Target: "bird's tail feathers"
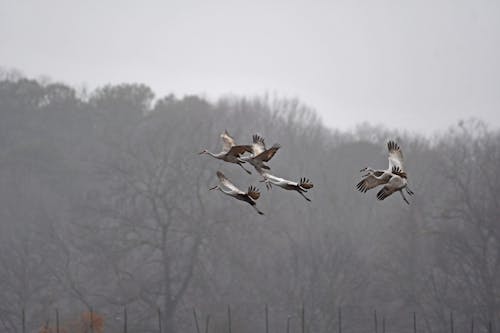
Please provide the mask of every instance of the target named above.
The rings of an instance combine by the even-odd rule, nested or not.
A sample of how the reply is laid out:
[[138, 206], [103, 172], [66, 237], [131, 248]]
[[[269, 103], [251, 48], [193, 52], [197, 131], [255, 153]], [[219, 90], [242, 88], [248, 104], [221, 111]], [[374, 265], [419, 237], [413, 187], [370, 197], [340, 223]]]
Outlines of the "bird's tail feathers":
[[305, 178], [301, 178], [299, 182], [299, 186], [303, 189], [309, 189], [313, 188], [314, 185], [311, 183], [309, 179]]
[[252, 186], [251, 185], [248, 189], [247, 193], [249, 197], [250, 197], [254, 200], [258, 200], [260, 196], [260, 192], [259, 191], [256, 187]]

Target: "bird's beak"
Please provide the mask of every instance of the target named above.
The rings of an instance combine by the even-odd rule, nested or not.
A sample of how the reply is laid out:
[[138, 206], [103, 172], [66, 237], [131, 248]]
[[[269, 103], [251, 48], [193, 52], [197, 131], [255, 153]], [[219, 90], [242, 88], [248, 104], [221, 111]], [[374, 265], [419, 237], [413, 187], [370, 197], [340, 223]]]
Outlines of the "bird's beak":
[[205, 153], [205, 151], [202, 151], [198, 153], [200, 155]]
[[360, 172], [363, 172], [367, 170], [367, 167], [366, 167], [362, 169], [361, 168]]
[[213, 190], [218, 188], [219, 187], [217, 184], [216, 186], [209, 188], [209, 190]]

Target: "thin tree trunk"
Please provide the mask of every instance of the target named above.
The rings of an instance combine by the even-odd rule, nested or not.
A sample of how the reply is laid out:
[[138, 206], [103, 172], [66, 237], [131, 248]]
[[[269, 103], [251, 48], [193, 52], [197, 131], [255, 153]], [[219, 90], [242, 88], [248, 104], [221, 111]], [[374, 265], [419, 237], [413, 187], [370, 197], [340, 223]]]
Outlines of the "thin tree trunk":
[[301, 317], [301, 325], [302, 329], [301, 332], [304, 333], [305, 333], [305, 308], [304, 304], [302, 304]]
[[93, 333], [94, 332], [93, 327], [93, 310], [94, 309], [90, 308], [90, 333]]
[[123, 332], [126, 333], [127, 333], [128, 328], [127, 325], [128, 325], [127, 320], [128, 322], [127, 313], [127, 309], [125, 305], [124, 310], [124, 327]]
[[338, 333], [341, 333], [342, 331], [342, 316], [341, 307], [339, 307], [338, 310]]
[[205, 331], [205, 333], [209, 333], [209, 327], [210, 319], [210, 315], [208, 314], [206, 318]]
[[162, 315], [161, 310], [162, 309], [158, 308], [158, 321], [159, 333], [162, 333]]
[[413, 312], [413, 329], [414, 333], [418, 332], [417, 331], [416, 320], [416, 312]]
[[23, 308], [22, 311], [22, 333], [26, 333], [26, 323], [25, 312], [25, 308]]
[[268, 315], [268, 306], [266, 303], [265, 308], [265, 332], [268, 333], [269, 333], [269, 323], [268, 318], [269, 320]]
[[232, 327], [231, 316], [231, 308], [229, 304], [227, 309], [228, 315], [228, 333], [232, 333], [232, 329], [231, 325]]
[[197, 317], [196, 310], [197, 309], [193, 308], [193, 313], [196, 329], [197, 333], [200, 333], [200, 330], [198, 321]]

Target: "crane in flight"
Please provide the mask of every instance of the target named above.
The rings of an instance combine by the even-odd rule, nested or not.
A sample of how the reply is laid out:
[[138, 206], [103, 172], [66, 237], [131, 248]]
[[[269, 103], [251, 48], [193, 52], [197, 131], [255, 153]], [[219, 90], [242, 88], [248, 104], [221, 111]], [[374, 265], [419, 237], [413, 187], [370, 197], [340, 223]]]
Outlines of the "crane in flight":
[[238, 188], [231, 182], [228, 179], [221, 171], [217, 171], [217, 176], [219, 180], [219, 184], [209, 189], [209, 190], [213, 190], [218, 189], [223, 193], [236, 199], [246, 202], [252, 206], [261, 216], [265, 214], [256, 207], [256, 201], [260, 197], [260, 193], [258, 189], [253, 186], [249, 186], [247, 192], [244, 192]]
[[267, 162], [274, 156], [281, 146], [278, 144], [274, 144], [271, 148], [267, 149], [265, 143], [264, 138], [256, 134], [252, 136], [253, 141], [252, 148], [252, 154], [244, 156], [240, 159], [251, 164], [256, 170], [263, 169], [270, 170], [269, 166], [264, 163]]
[[297, 182], [296, 182], [275, 176], [264, 170], [259, 168], [256, 168], [263, 178], [261, 181], [265, 183], [268, 190], [272, 188], [272, 184], [273, 185], [280, 187], [286, 190], [295, 191], [297, 192], [308, 201], [312, 200], [303, 194], [307, 193], [309, 189], [313, 188], [313, 184], [310, 180], [306, 178], [302, 178]]
[[251, 172], [242, 165], [245, 161], [240, 158], [245, 152], [252, 153], [253, 151], [251, 145], [236, 145], [234, 140], [229, 134], [226, 129], [220, 136], [223, 142], [223, 148], [221, 152], [217, 153], [213, 153], [207, 150], [203, 150], [198, 154], [207, 154], [217, 159], [230, 163], [238, 164], [244, 171], [251, 175]]
[[360, 170], [360, 172], [368, 171], [360, 182], [356, 184], [356, 187], [359, 191], [364, 193], [371, 189], [378, 187], [380, 185], [384, 185], [377, 195], [377, 200], [383, 200], [392, 194], [399, 191], [404, 201], [409, 204], [403, 192], [404, 188], [409, 195], [413, 195], [414, 193], [408, 186], [408, 176], [404, 168], [403, 161], [403, 155], [399, 145], [394, 141], [390, 140], [387, 144], [389, 165], [387, 169], [383, 170], [377, 170], [367, 167]]

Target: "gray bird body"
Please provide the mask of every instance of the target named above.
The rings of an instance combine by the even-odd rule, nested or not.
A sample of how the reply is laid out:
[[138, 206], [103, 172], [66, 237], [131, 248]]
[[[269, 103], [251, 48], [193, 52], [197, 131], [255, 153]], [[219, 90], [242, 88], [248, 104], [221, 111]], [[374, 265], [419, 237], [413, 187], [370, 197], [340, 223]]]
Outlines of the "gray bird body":
[[237, 187], [231, 182], [227, 178], [221, 171], [217, 171], [217, 176], [219, 179], [219, 184], [209, 189], [211, 190], [218, 189], [224, 194], [245, 202], [251, 205], [260, 215], [264, 215], [256, 206], [256, 201], [260, 196], [260, 192], [255, 187], [251, 186], [249, 187], [247, 192], [244, 192]]
[[268, 172], [261, 169], [257, 169], [263, 178], [262, 182], [265, 183], [267, 188], [270, 189], [274, 185], [282, 188], [286, 190], [295, 191], [297, 192], [308, 201], [312, 201], [303, 194], [307, 193], [309, 188], [310, 190], [314, 185], [310, 181], [310, 180], [305, 178], [301, 178], [299, 182], [296, 182], [282, 178], [273, 175]]
[[415, 194], [408, 187], [407, 173], [405, 171], [403, 163], [403, 154], [398, 144], [393, 141], [389, 141], [387, 145], [388, 147], [388, 153], [389, 167], [385, 170], [376, 170], [366, 167], [359, 171], [368, 171], [360, 182], [356, 184], [356, 187], [359, 191], [364, 193], [371, 189], [378, 187], [380, 185], [384, 185], [382, 189], [377, 194], [377, 200], [383, 200], [395, 192], [399, 191], [404, 201], [409, 204], [402, 190], [406, 188], [406, 192], [410, 195]]
[[273, 157], [280, 148], [280, 144], [274, 144], [271, 148], [267, 149], [264, 140], [261, 136], [255, 134], [252, 138], [253, 138], [253, 143], [251, 146], [252, 150], [252, 154], [247, 156], [242, 157], [241, 160], [247, 162], [253, 166], [257, 171], [260, 169], [265, 169], [270, 170], [270, 167], [264, 163], [267, 162]]
[[217, 159], [222, 160], [229, 163], [233, 163], [238, 165], [249, 174], [251, 174], [251, 172], [241, 165], [246, 162], [240, 157], [247, 152], [252, 154], [252, 146], [248, 145], [236, 145], [234, 140], [226, 131], [220, 135], [220, 136], [223, 141], [223, 147], [222, 151], [218, 153], [214, 153], [207, 150], [204, 150], [198, 154], [207, 154]]

